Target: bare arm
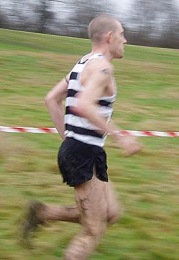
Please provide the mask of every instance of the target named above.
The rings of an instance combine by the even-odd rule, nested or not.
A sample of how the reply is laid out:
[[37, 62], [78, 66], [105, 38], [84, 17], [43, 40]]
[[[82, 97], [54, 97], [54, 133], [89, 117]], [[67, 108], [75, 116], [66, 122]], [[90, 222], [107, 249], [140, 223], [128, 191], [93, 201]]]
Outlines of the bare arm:
[[118, 128], [113, 124], [107, 124], [106, 119], [101, 116], [99, 112], [97, 101], [100, 98], [105, 95], [106, 88], [110, 85], [112, 76], [112, 68], [110, 64], [109, 64], [105, 61], [93, 61], [89, 64], [88, 64], [81, 78], [82, 84], [84, 87], [84, 91], [80, 92], [77, 97], [77, 101], [76, 106], [71, 108], [74, 112], [78, 114], [78, 115], [88, 119], [91, 123], [98, 127], [101, 130], [102, 134], [107, 133], [113, 136]]
[[[78, 114], [78, 115], [88, 119], [88, 120], [100, 129], [102, 133], [109, 132], [107, 133], [112, 133], [112, 128], [108, 125], [107, 125], [106, 121], [99, 113], [98, 108], [97, 99], [103, 96], [104, 96], [105, 89], [110, 82], [112, 72], [110, 67], [106, 62], [100, 61], [102, 62], [94, 61], [89, 65], [90, 64], [86, 65], [88, 66], [85, 70], [81, 77], [81, 81], [83, 81], [83, 74], [85, 75], [85, 81], [81, 83], [84, 87], [84, 91], [80, 92], [77, 97], [77, 101], [76, 106], [71, 108], [74, 112]], [[105, 72], [103, 71], [105, 68]]]
[[66, 97], [67, 91], [68, 82], [67, 84], [68, 77], [67, 75], [67, 78], [62, 79], [57, 85], [55, 85], [53, 89], [49, 92], [45, 98], [45, 103], [47, 107], [53, 122], [54, 122], [56, 128], [62, 139], [63, 140], [65, 139], [64, 130], [65, 132], [64, 119], [64, 110], [63, 101]]
[[88, 67], [86, 72], [84, 72], [85, 75], [83, 80], [83, 74], [81, 81], [85, 81], [81, 84], [84, 85], [84, 91], [80, 92], [80, 93], [77, 97], [77, 102], [75, 107], [72, 107], [72, 110], [79, 115], [83, 117], [88, 119], [89, 121], [100, 129], [102, 133], [108, 133], [113, 139], [118, 146], [124, 149], [126, 155], [131, 155], [139, 151], [140, 147], [135, 138], [128, 136], [129, 137], [124, 136], [124, 137], [120, 135], [120, 130], [111, 120], [111, 123], [107, 124], [106, 120], [99, 114], [98, 105], [96, 101], [97, 100], [104, 95], [106, 89], [109, 85], [111, 81], [112, 73], [112, 69], [110, 65], [105, 62], [98, 62], [96, 63], [92, 63]]

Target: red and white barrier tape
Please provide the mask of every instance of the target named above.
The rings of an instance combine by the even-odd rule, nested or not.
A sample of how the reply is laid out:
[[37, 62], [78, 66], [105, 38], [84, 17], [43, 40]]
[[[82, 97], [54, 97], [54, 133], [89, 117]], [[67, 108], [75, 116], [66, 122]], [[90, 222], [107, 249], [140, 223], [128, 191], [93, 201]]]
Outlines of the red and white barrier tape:
[[[42, 127], [38, 128], [30, 127], [25, 127], [13, 126], [15, 127], [0, 126], [0, 132], [19, 133], [57, 133], [57, 130], [54, 128], [48, 128]], [[123, 135], [141, 136], [146, 137], [179, 137], [179, 132], [170, 132], [152, 131], [140, 131], [126, 130], [122, 130], [121, 133]]]
[[57, 130], [54, 128], [47, 128], [43, 127], [39, 128], [29, 127], [21, 127], [17, 126], [11, 127], [4, 126], [0, 126], [0, 132], [18, 133], [57, 133]]

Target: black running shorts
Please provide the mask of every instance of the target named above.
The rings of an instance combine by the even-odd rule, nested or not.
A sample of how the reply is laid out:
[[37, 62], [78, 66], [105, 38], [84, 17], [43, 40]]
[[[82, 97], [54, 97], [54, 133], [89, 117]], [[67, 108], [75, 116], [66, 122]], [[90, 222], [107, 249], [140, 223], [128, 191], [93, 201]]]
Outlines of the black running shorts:
[[93, 175], [93, 169], [95, 169], [97, 178], [103, 181], [108, 181], [107, 168], [106, 158], [106, 154], [103, 148], [93, 145], [86, 144], [72, 138], [67, 137], [63, 142], [59, 150], [58, 155], [58, 166], [63, 178], [63, 182], [67, 183], [70, 186], [75, 186], [83, 183], [91, 179]]

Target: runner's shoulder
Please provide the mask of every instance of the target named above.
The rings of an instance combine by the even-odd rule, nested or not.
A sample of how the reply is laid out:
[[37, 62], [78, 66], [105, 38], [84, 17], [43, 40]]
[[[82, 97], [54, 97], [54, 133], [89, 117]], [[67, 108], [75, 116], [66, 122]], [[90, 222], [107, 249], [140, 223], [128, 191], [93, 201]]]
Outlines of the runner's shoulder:
[[112, 64], [107, 61], [108, 60], [96, 58], [91, 60], [90, 60], [87, 65], [86, 68], [87, 71], [92, 74], [98, 72], [103, 72], [107, 74], [112, 75], [113, 71], [113, 67]]

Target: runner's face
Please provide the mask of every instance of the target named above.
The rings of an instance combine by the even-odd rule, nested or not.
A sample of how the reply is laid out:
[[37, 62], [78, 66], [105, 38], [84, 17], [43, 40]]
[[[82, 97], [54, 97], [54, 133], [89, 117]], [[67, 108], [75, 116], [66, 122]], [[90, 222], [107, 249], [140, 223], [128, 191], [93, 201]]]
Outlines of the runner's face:
[[118, 27], [116, 31], [112, 33], [111, 42], [111, 51], [113, 58], [122, 58], [124, 53], [124, 44], [127, 42], [124, 35], [124, 31], [123, 28], [120, 23], [118, 23]]

